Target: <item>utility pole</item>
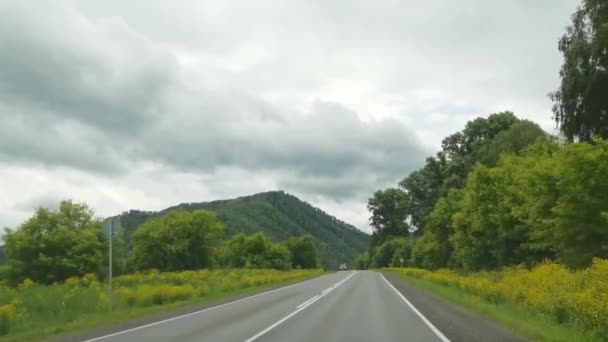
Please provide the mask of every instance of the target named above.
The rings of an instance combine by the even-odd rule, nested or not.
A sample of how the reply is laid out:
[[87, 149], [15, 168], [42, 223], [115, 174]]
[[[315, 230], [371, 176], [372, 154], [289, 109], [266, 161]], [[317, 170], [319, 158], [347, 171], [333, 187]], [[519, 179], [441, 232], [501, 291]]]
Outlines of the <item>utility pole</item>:
[[108, 294], [109, 302], [109, 309], [108, 307], [110, 314], [112, 311], [112, 246], [114, 219], [112, 218], [110, 219], [109, 230], [109, 256], [108, 260], [109, 268], [109, 296]]

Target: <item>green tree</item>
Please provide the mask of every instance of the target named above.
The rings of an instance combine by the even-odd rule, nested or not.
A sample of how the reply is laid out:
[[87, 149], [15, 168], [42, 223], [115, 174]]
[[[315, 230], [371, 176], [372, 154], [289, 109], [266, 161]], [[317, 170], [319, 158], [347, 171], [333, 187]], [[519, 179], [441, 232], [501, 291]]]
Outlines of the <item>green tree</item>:
[[356, 257], [353, 263], [353, 267], [356, 269], [363, 270], [368, 269], [370, 266], [370, 260], [369, 253], [367, 252], [363, 252], [365, 253], [362, 253]]
[[368, 202], [368, 209], [371, 213], [370, 221], [371, 225], [374, 230], [374, 234], [372, 238], [373, 245], [380, 244], [386, 240], [389, 236], [406, 236], [408, 232], [408, 226], [406, 222], [406, 214], [407, 196], [401, 189], [390, 188], [385, 190], [375, 192], [373, 196]]
[[415, 240], [412, 247], [411, 263], [415, 266], [430, 269], [438, 269], [449, 265], [453, 249], [449, 239], [454, 232], [453, 221], [453, 215], [457, 213], [460, 209], [460, 202], [462, 198], [462, 190], [452, 189], [447, 195], [439, 200], [428, 217], [428, 224], [422, 236]]
[[292, 264], [291, 254], [289, 248], [283, 244], [277, 243], [272, 243], [266, 253], [266, 263], [267, 267], [262, 268], [268, 268], [282, 270], [287, 270], [291, 268]]
[[454, 233], [448, 238], [453, 248], [452, 262], [455, 266], [467, 270], [490, 269], [512, 264], [537, 262], [547, 258], [557, 260], [572, 267], [584, 267], [589, 265], [594, 257], [608, 258], [608, 224], [605, 214], [608, 210], [608, 150], [608, 143], [600, 140], [591, 143], [571, 144], [563, 146], [542, 140], [527, 149], [522, 155], [504, 155], [495, 168], [479, 166], [472, 171], [468, 178], [458, 210], [452, 217]]
[[28, 278], [35, 281], [47, 284], [63, 280], [71, 276], [81, 276], [87, 273], [100, 273], [104, 259], [104, 241], [100, 221], [93, 218], [93, 211], [85, 205], [62, 200], [57, 211], [40, 207], [33, 216], [15, 230], [9, 230], [4, 237], [12, 275], [15, 282]]
[[440, 246], [445, 243], [445, 241], [439, 240], [436, 235], [426, 231], [413, 240], [410, 253], [410, 258], [408, 259], [408, 265], [418, 268], [430, 269], [433, 270], [441, 267], [444, 258], [443, 254], [446, 250], [441, 250]]
[[405, 238], [394, 238], [389, 240], [388, 240], [382, 244], [377, 248], [373, 257], [373, 266], [378, 268], [382, 267], [395, 266], [399, 266], [399, 262], [397, 260], [397, 264], [394, 264], [394, 257], [397, 251], [398, 251], [406, 245], [409, 244], [409, 239]]
[[521, 213], [521, 209], [525, 202], [521, 180], [527, 170], [516, 163], [522, 158], [504, 158], [496, 168], [490, 168], [480, 165], [471, 172], [467, 180], [467, 185], [464, 189], [458, 212], [452, 216], [454, 233], [449, 239], [454, 251], [452, 260], [456, 266], [469, 270], [490, 269], [530, 261], [530, 226]]
[[439, 153], [436, 158], [432, 157], [427, 158], [425, 166], [421, 169], [413, 172], [398, 184], [406, 194], [404, 214], [410, 218], [412, 224], [417, 230], [419, 234], [424, 227], [426, 216], [430, 213], [436, 202], [445, 192], [444, 182], [446, 173], [445, 171], [447, 162], [443, 154]]
[[280, 269], [289, 269], [291, 265], [291, 257], [288, 247], [282, 244], [275, 243], [263, 233], [260, 232], [252, 235], [237, 234], [229, 243], [229, 258], [231, 267], [244, 268], [250, 268], [267, 269], [271, 268]]
[[130, 258], [135, 270], [156, 269], [163, 271], [193, 270], [208, 267], [212, 265], [213, 250], [219, 245], [219, 238], [223, 231], [224, 225], [217, 217], [215, 213], [204, 210], [196, 210], [192, 212], [181, 210], [174, 210], [161, 217], [149, 219], [135, 231], [132, 236], [133, 247]]
[[525, 189], [527, 196], [526, 208], [529, 222], [533, 229], [533, 241], [546, 249], [552, 250], [558, 260], [572, 267], [584, 267], [589, 265], [594, 257], [604, 258], [608, 257], [608, 222], [606, 218], [608, 211], [608, 153], [608, 141], [596, 140], [591, 143], [566, 145], [541, 160], [536, 156], [536, 163]]
[[285, 243], [291, 254], [291, 263], [292, 267], [306, 269], [313, 268], [317, 268], [319, 263], [317, 249], [313, 238], [309, 235], [304, 236], [289, 238]]
[[403, 267], [410, 266], [410, 262], [412, 254], [412, 239], [401, 239], [398, 243], [399, 245], [395, 250], [392, 257], [390, 265], [394, 267], [399, 267], [402, 265], [401, 260], [403, 260]]
[[534, 143], [540, 138], [545, 138], [547, 135], [537, 124], [527, 120], [522, 120], [515, 123], [506, 130], [499, 132], [489, 143], [479, 146], [475, 152], [475, 159], [484, 165], [492, 167], [496, 166], [501, 155], [505, 153], [520, 153], [528, 146]]
[[[523, 152], [529, 145], [546, 136], [539, 126], [526, 120], [520, 120], [510, 111], [491, 114], [486, 118], [477, 118], [468, 122], [462, 130], [447, 137], [442, 141], [442, 150], [434, 156], [427, 158], [424, 166], [410, 174], [399, 183], [399, 188], [376, 192], [370, 201], [368, 207], [372, 214], [372, 225], [374, 229], [369, 250], [370, 255], [375, 256], [380, 252], [377, 247], [394, 236], [410, 236], [414, 238], [410, 250], [411, 256], [409, 263], [427, 268], [445, 267], [454, 262], [464, 262], [464, 255], [467, 255], [467, 264], [474, 268], [483, 267], [521, 259], [519, 249], [509, 249], [513, 241], [520, 241], [522, 234], [522, 224], [516, 224], [511, 228], [508, 222], [497, 222], [493, 219], [487, 222], [495, 223], [494, 229], [496, 233], [504, 234], [505, 239], [497, 238], [491, 243], [484, 239], [476, 240], [477, 236], [489, 230], [483, 227], [482, 219], [487, 219], [486, 213], [478, 212], [485, 207], [476, 208], [473, 203], [477, 203], [478, 199], [473, 194], [486, 196], [496, 200], [496, 192], [503, 190], [492, 189], [492, 184], [481, 179], [481, 173], [475, 177], [481, 185], [477, 188], [468, 185], [471, 172], [480, 164], [490, 167], [496, 166], [503, 154], [518, 154]], [[468, 225], [474, 217], [463, 214], [464, 209], [459, 208], [464, 194], [455, 190], [469, 187], [470, 214], [479, 214], [473, 225]], [[392, 222], [410, 222], [409, 229], [413, 234], [405, 232], [395, 233], [397, 224]], [[456, 251], [460, 258], [453, 258], [454, 241], [458, 247], [464, 247]], [[461, 230], [455, 233], [455, 218], [459, 218]], [[482, 255], [487, 252], [496, 255], [491, 258], [486, 258]], [[494, 203], [497, 207], [507, 210], [503, 203]], [[504, 199], [506, 203], [517, 198], [513, 196]], [[500, 183], [505, 189], [510, 187], [505, 183]], [[476, 226], [479, 231], [468, 232]], [[477, 244], [480, 240], [489, 245]], [[482, 266], [483, 260], [491, 263]], [[482, 253], [475, 257], [472, 253]], [[487, 209], [494, 210], [494, 206]]]
[[442, 150], [433, 157], [427, 158], [424, 167], [413, 172], [398, 184], [406, 195], [404, 210], [402, 216], [410, 217], [412, 225], [417, 228], [415, 236], [423, 233], [426, 226], [426, 220], [440, 198], [446, 196], [450, 189], [462, 188], [465, 184], [466, 177], [478, 162], [486, 163], [492, 166], [497, 160], [502, 152], [518, 152], [543, 134], [540, 128], [529, 122], [522, 122], [511, 112], [506, 111], [489, 115], [487, 118], [477, 118], [467, 123], [464, 129], [445, 138], [442, 143]]
[[594, 137], [608, 138], [608, 97], [606, 93], [608, 85], [608, 0], [583, 0], [582, 4], [572, 16], [572, 24], [566, 28], [566, 32], [561, 38], [558, 45], [559, 50], [563, 55], [564, 59], [560, 72], [561, 83], [557, 91], [553, 92], [550, 96], [554, 102], [553, 111], [555, 121], [560, 125], [560, 129], [569, 140], [576, 138], [582, 141], [589, 141]]
[[484, 158], [483, 150], [502, 132], [510, 129], [512, 126], [520, 121], [512, 112], [506, 111], [492, 114], [485, 118], [480, 117], [468, 122], [463, 130], [445, 138], [442, 142], [442, 149], [448, 161], [446, 165], [446, 185], [442, 194], [443, 195], [451, 188], [459, 188], [463, 186], [467, 175], [474, 166]]
[[[3, 245], [1, 246], [0, 247], [0, 265], [5, 264], [8, 262], [8, 258], [7, 260], [6, 255], [5, 249], [6, 249], [4, 245]], [[9, 228], [4, 228], [4, 230], [8, 229]]]

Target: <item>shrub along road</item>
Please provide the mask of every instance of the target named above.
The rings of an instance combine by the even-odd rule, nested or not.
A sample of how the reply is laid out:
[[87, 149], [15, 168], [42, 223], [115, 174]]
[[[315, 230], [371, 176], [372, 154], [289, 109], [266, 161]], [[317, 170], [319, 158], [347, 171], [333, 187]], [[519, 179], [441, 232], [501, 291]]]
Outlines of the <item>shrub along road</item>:
[[357, 341], [520, 341], [524, 340], [490, 322], [456, 308], [451, 304], [436, 298], [422, 291], [411, 288], [397, 278], [370, 271], [347, 271], [328, 275], [184, 315], [179, 315], [125, 330], [116, 329], [90, 332], [85, 335], [73, 336], [70, 340], [79, 341], [83, 340], [111, 342], [128, 341]]

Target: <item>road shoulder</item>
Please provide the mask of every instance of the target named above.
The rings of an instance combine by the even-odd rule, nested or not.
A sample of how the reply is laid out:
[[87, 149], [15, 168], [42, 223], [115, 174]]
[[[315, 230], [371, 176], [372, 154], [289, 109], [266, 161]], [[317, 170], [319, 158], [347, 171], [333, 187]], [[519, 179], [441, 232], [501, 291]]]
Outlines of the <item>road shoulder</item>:
[[386, 279], [402, 294], [430, 321], [452, 342], [497, 341], [527, 341], [527, 339], [520, 336], [494, 322], [488, 320], [475, 313], [466, 310], [456, 305], [408, 283], [397, 275], [389, 272], [382, 272]]

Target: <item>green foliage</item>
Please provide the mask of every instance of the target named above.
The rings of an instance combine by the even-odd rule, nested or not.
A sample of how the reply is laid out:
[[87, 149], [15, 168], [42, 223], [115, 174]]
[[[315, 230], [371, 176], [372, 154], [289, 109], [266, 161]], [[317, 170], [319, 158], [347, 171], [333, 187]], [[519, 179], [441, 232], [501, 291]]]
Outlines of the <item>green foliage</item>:
[[305, 269], [318, 268], [319, 263], [317, 253], [317, 249], [315, 245], [314, 240], [311, 235], [290, 238], [285, 243], [291, 255], [291, 263], [292, 267], [297, 268]]
[[163, 271], [191, 270], [208, 267], [212, 264], [212, 251], [218, 244], [219, 238], [225, 226], [217, 217], [215, 213], [203, 210], [197, 210], [190, 212], [183, 210], [174, 210], [162, 217], [149, 219], [132, 236], [133, 249], [130, 256], [132, 265], [136, 270], [155, 269]]
[[268, 286], [301, 280], [322, 274], [320, 269], [282, 271], [276, 270], [224, 269], [206, 270], [171, 272], [148, 271], [122, 275], [114, 278], [113, 305], [113, 312], [108, 314], [108, 294], [106, 285], [99, 282], [94, 274], [88, 274], [82, 277], [70, 277], [64, 282], [58, 282], [51, 285], [40, 285], [27, 280], [17, 287], [0, 286], [0, 340], [25, 341], [44, 339], [49, 334], [94, 327], [110, 323], [116, 323], [137, 317], [165, 311], [169, 312], [183, 306], [209, 302], [244, 294]]
[[292, 265], [291, 254], [289, 249], [283, 244], [273, 243], [270, 247], [266, 253], [266, 259], [269, 267], [263, 267], [266, 268], [281, 270], [289, 270]]
[[[498, 174], [487, 168], [497, 166], [502, 154], [519, 154], [532, 144], [547, 136], [537, 124], [519, 119], [511, 112], [502, 112], [469, 121], [463, 130], [446, 137], [442, 143], [442, 151], [427, 159], [424, 167], [413, 172], [399, 183], [399, 188], [390, 188], [383, 191], [377, 191], [368, 203], [371, 225], [374, 230], [369, 250], [372, 259], [380, 258], [382, 265], [393, 262], [387, 254], [391, 251], [388, 245], [379, 251], [379, 246], [394, 237], [414, 237], [410, 245], [401, 251], [408, 263], [420, 267], [435, 269], [450, 266], [488, 268], [530, 259], [523, 256], [533, 247], [517, 244], [525, 240], [525, 229], [509, 211], [509, 204], [522, 200], [517, 196], [517, 189], [503, 182], [495, 188], [494, 179], [503, 177], [505, 182], [512, 181], [508, 171]], [[513, 195], [507, 200], [496, 202], [498, 193]], [[503, 210], [490, 218], [488, 216], [498, 209]], [[506, 225], [513, 229], [501, 229]], [[470, 190], [464, 193], [463, 186]]]
[[515, 123], [507, 129], [500, 132], [489, 142], [478, 147], [475, 152], [475, 159], [484, 165], [492, 167], [496, 165], [501, 155], [505, 153], [519, 153], [528, 146], [534, 143], [540, 138], [546, 137], [546, 133], [535, 123], [526, 120], [522, 120]]
[[[499, 148], [503, 147], [508, 148], [511, 143], [499, 143], [499, 141], [510, 137], [517, 138], [513, 135], [507, 135], [507, 137], [499, 137], [501, 133], [507, 131], [514, 125], [521, 122], [512, 112], [507, 111], [490, 115], [486, 118], [477, 118], [468, 122], [463, 130], [445, 138], [442, 142], [442, 153], [448, 161], [445, 163], [443, 188], [439, 196], [445, 195], [450, 188], [459, 188], [464, 185], [467, 175], [477, 162], [481, 162], [485, 159], [492, 159], [484, 154], [487, 150], [492, 155], [498, 155], [504, 151]], [[492, 149], [488, 145], [494, 145]], [[436, 202], [438, 197], [434, 197]], [[497, 137], [498, 141], [494, 142]]]
[[453, 264], [466, 270], [477, 269], [489, 269], [523, 261], [518, 250], [526, 240], [520, 232], [521, 220], [514, 216], [512, 210], [516, 204], [511, 196], [518, 196], [510, 192], [513, 175], [501, 168], [492, 169], [479, 165], [469, 175], [460, 206], [459, 211], [453, 215], [454, 234], [449, 238], [453, 248]]
[[560, 71], [561, 83], [557, 91], [550, 95], [554, 103], [553, 112], [556, 121], [567, 138], [571, 140], [577, 138], [583, 141], [588, 141], [596, 137], [608, 138], [608, 97], [605, 92], [608, 87], [608, 0], [583, 0], [582, 4], [572, 16], [572, 23], [559, 41], [559, 51], [563, 54], [564, 60]]
[[375, 245], [379, 245], [391, 236], [406, 236], [408, 231], [408, 226], [406, 222], [406, 214], [407, 196], [401, 189], [390, 188], [383, 191], [378, 191], [374, 193], [373, 197], [369, 199], [367, 207], [371, 214], [370, 222], [374, 230], [374, 234], [372, 238]]
[[[446, 196], [451, 189], [457, 189], [463, 187], [467, 176], [477, 163], [483, 163], [493, 167], [501, 153], [510, 152], [518, 152], [544, 135], [543, 131], [535, 124], [527, 121], [521, 121], [512, 112], [502, 112], [489, 115], [488, 118], [478, 118], [467, 123], [464, 129], [445, 138], [442, 142], [442, 150], [434, 156], [427, 158], [424, 167], [413, 172], [399, 183], [399, 189], [389, 189], [375, 193], [381, 195], [389, 191], [396, 195], [380, 197], [385, 201], [373, 201], [377, 196], [370, 200], [371, 221], [377, 235], [384, 226], [375, 225], [374, 222], [403, 222], [408, 217], [415, 231], [415, 235], [421, 235], [427, 225], [428, 217], [441, 197]], [[377, 202], [381, 203], [383, 208], [389, 208], [384, 211], [377, 210], [372, 204]], [[407, 229], [401, 229], [395, 235], [407, 236]], [[380, 243], [385, 240], [381, 238], [376, 242]], [[388, 212], [394, 215], [381, 215]], [[390, 197], [395, 198], [391, 204]], [[387, 221], [387, 216], [393, 220]], [[391, 226], [399, 226], [394, 223]]]
[[285, 245], [281, 244], [275, 243], [263, 233], [260, 232], [249, 236], [242, 234], [236, 235], [229, 243], [229, 262], [232, 267], [243, 268], [268, 269], [272, 268], [285, 270], [291, 268], [291, 255], [289, 250]]
[[527, 201], [522, 209], [526, 209], [527, 219], [532, 227], [533, 241], [537, 243], [545, 243], [555, 254], [558, 260], [574, 267], [589, 266], [593, 257], [608, 258], [608, 222], [605, 214], [608, 210], [608, 148], [608, 141], [596, 140], [591, 143], [567, 145], [554, 152], [552, 156], [541, 160], [532, 154], [528, 157], [537, 159], [536, 167], [531, 170], [535, 176], [527, 179], [526, 187]]
[[43, 283], [51, 283], [65, 279], [72, 276], [79, 276], [89, 273], [98, 273], [101, 269], [105, 250], [100, 221], [93, 219], [93, 212], [84, 204], [79, 204], [68, 201], [62, 201], [58, 210], [51, 210], [43, 208], [38, 209], [33, 217], [13, 231], [9, 230], [4, 237], [13, 280], [18, 282], [27, 278]]
[[217, 213], [218, 217], [226, 224], [224, 239], [228, 239], [240, 233], [247, 234], [253, 234], [257, 232], [263, 232], [275, 241], [285, 241], [293, 236], [309, 235], [313, 237], [318, 248], [318, 253], [320, 261], [324, 267], [335, 269], [340, 263], [349, 262], [368, 247], [370, 236], [345, 223], [304, 202], [293, 196], [280, 191], [269, 192], [228, 200], [200, 203], [187, 203], [158, 212], [151, 212], [131, 211], [121, 215], [121, 222], [125, 230], [127, 244], [129, 244], [130, 236], [147, 218], [161, 216], [174, 209], [183, 209], [189, 211], [200, 209], [210, 210]]
[[370, 261], [369, 252], [365, 252], [356, 257], [353, 263], [353, 267], [356, 269], [363, 270], [368, 269], [368, 268], [373, 265], [370, 265]]
[[[472, 120], [463, 130], [444, 139], [441, 153], [429, 158], [423, 168], [412, 173], [400, 183], [400, 188], [376, 192], [369, 205], [374, 232], [369, 250], [375, 267], [396, 263], [397, 250], [390, 242], [390, 237], [409, 236], [413, 239], [399, 254], [408, 255], [408, 265], [430, 269], [453, 267], [468, 271], [493, 269], [518, 264], [532, 265], [546, 259], [554, 260], [576, 268], [588, 266], [594, 257], [606, 258], [608, 254], [608, 154], [608, 142], [599, 140], [583, 143], [563, 145], [551, 139], [534, 123], [517, 119], [510, 111]], [[415, 233], [385, 234], [407, 218], [411, 220]]]
[[433, 269], [450, 266], [468, 270], [492, 269], [520, 263], [532, 264], [547, 259], [553, 259], [575, 268], [589, 266], [594, 257], [604, 258], [608, 256], [608, 222], [605, 215], [608, 209], [608, 142], [600, 140], [589, 143], [561, 145], [544, 140], [535, 144], [520, 155], [504, 155], [494, 169], [479, 165], [469, 174], [466, 186], [458, 192], [454, 191], [438, 202], [430, 216], [425, 232], [413, 244], [412, 265]]
[[447, 195], [439, 200], [428, 217], [428, 223], [422, 235], [413, 242], [411, 264], [428, 269], [436, 269], [446, 267], [450, 264], [453, 249], [449, 239], [454, 231], [452, 220], [453, 215], [459, 211], [462, 198], [462, 190], [451, 189]]
[[373, 267], [379, 268], [384, 267], [395, 266], [399, 266], [399, 257], [403, 256], [406, 261], [409, 257], [408, 253], [410, 241], [406, 238], [395, 238], [387, 241], [382, 244], [376, 249], [372, 259]]

